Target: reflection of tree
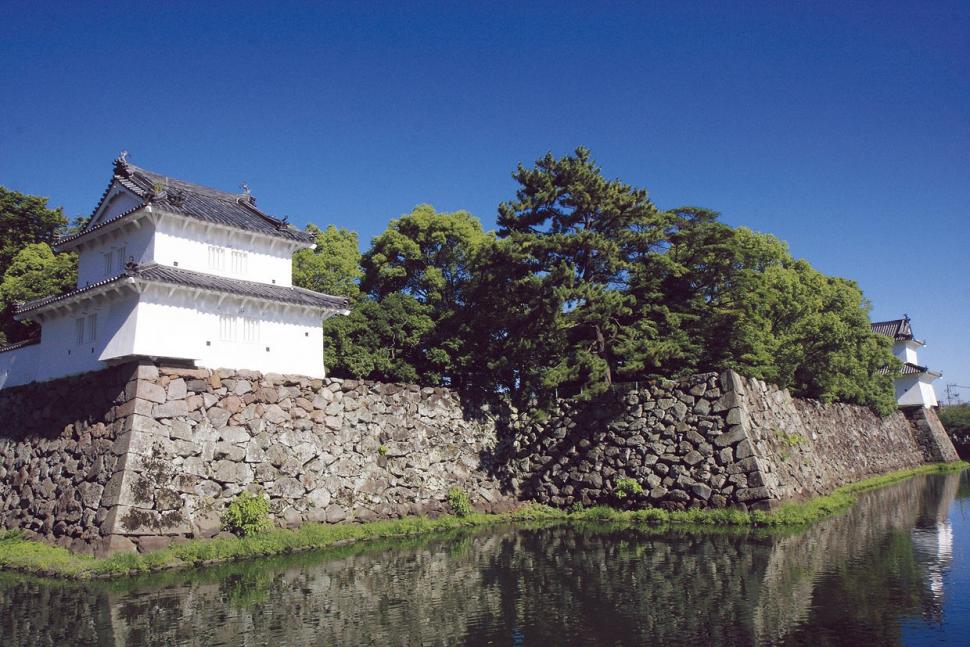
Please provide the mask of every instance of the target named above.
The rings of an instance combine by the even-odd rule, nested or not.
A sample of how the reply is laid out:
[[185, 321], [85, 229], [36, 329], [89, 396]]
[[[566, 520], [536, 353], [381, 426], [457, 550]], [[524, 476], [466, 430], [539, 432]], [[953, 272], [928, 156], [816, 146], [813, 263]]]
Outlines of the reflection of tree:
[[919, 615], [925, 603], [922, 582], [922, 574], [914, 558], [910, 538], [905, 531], [893, 530], [860, 558], [842, 564], [816, 581], [812, 597], [819, 602], [813, 606], [811, 616], [806, 622], [795, 627], [784, 639], [783, 644], [842, 645], [900, 645], [900, 618], [906, 616]]
[[[875, 644], [900, 644], [900, 623], [909, 618], [924, 618], [940, 622], [941, 590], [934, 591], [934, 580], [948, 564], [946, 552], [938, 549], [946, 543], [947, 515], [960, 483], [960, 474], [922, 477], [864, 495], [858, 504], [841, 516], [818, 525], [792, 539], [803, 546], [794, 553], [800, 555], [805, 582], [810, 582], [810, 602], [798, 623], [775, 635], [775, 642], [786, 644], [840, 645]], [[784, 597], [776, 593], [762, 596], [764, 601]], [[804, 545], [808, 539], [815, 539], [811, 546]]]
[[[753, 532], [700, 534], [623, 526], [502, 526], [451, 535], [340, 547], [324, 552], [235, 564], [186, 573], [163, 573], [132, 581], [61, 586], [23, 578], [0, 584], [0, 635], [5, 645], [43, 645], [47, 629], [59, 644], [104, 644], [185, 645], [238, 644], [242, 635], [250, 644], [519, 644], [530, 645], [609, 644], [729, 645], [734, 644], [898, 644], [900, 623], [940, 608], [930, 585], [932, 569], [946, 567], [945, 533], [933, 535], [958, 484], [935, 476], [867, 493], [846, 513], [798, 532], [779, 536]], [[35, 616], [49, 626], [37, 627]]]

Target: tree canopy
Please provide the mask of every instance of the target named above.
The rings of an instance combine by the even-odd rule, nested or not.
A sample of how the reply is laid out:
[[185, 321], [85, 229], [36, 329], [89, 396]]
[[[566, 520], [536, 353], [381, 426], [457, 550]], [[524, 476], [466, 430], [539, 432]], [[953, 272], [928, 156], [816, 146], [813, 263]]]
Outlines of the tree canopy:
[[42, 242], [28, 245], [19, 251], [12, 259], [0, 282], [0, 301], [3, 305], [3, 316], [2, 331], [6, 339], [12, 342], [24, 339], [37, 331], [36, 323], [18, 322], [13, 319], [13, 308], [17, 302], [22, 302], [57, 294], [73, 289], [77, 280], [77, 257], [73, 254], [55, 254], [47, 244]]
[[[548, 153], [530, 166], [519, 165], [512, 175], [518, 189], [498, 207], [498, 231], [486, 232], [477, 218], [465, 211], [439, 212], [425, 203], [396, 219], [361, 254], [357, 234], [344, 228], [308, 226], [317, 247], [293, 255], [294, 284], [351, 299], [351, 316], [330, 318], [324, 323], [326, 364], [334, 375], [455, 387], [487, 396], [503, 395], [521, 404], [550, 402], [558, 395], [596, 396], [618, 382], [732, 369], [791, 389], [796, 395], [870, 405], [883, 414], [895, 408], [892, 379], [899, 362], [892, 356], [889, 340], [870, 332], [867, 301], [854, 281], [824, 275], [791, 254], [786, 244], [773, 236], [721, 223], [716, 212], [695, 207], [659, 210], [645, 190], [605, 176], [585, 147], [559, 159]], [[60, 211], [47, 209], [46, 200], [0, 189], [0, 295], [5, 315], [3, 331], [16, 340], [27, 330], [9, 319], [13, 302], [58, 292], [72, 286], [77, 268], [73, 255], [55, 255], [47, 244], [67, 224]]]
[[0, 343], [19, 341], [36, 332], [36, 325], [17, 322], [13, 319], [15, 301], [23, 301], [55, 294], [74, 287], [76, 279], [76, 256], [72, 254], [53, 254], [49, 245], [68, 225], [61, 209], [48, 209], [46, 198], [19, 193], [0, 186]]
[[46, 198], [19, 193], [0, 186], [0, 276], [6, 271], [15, 255], [27, 245], [41, 242], [52, 244], [59, 231], [68, 224], [61, 209], [48, 209]]

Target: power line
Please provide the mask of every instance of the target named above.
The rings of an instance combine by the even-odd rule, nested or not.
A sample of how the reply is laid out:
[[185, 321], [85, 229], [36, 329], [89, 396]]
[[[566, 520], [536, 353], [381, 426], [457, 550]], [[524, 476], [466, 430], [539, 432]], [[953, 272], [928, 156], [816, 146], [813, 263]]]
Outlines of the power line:
[[948, 383], [945, 390], [946, 396], [946, 405], [961, 404], [959, 394], [955, 392], [958, 389], [970, 389], [970, 386], [960, 385], [953, 383]]

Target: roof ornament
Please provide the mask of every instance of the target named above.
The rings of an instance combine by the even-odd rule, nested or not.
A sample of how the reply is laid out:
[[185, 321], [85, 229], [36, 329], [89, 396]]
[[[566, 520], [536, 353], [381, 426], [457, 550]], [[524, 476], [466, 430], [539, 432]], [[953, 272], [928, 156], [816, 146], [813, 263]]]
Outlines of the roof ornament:
[[127, 263], [125, 265], [125, 273], [129, 276], [134, 276], [137, 272], [139, 265], [135, 261], [133, 256], [129, 256]]
[[128, 167], [128, 151], [123, 149], [114, 161], [114, 171], [116, 175], [120, 175], [127, 178], [130, 174]]
[[903, 320], [908, 323], [910, 320], [908, 313], [904, 313], [903, 316]]
[[243, 191], [242, 197], [241, 195], [240, 200], [247, 203], [251, 205], [255, 205], [255, 197], [252, 195], [251, 190], [246, 181], [242, 181], [239, 186]]
[[184, 202], [185, 196], [183, 191], [169, 187], [166, 192], [166, 199], [172, 206], [181, 207]]

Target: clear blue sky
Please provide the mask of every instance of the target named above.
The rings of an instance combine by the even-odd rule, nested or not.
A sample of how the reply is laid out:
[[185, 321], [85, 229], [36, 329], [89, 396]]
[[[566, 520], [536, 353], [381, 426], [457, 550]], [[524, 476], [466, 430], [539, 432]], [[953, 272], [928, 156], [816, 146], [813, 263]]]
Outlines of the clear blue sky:
[[332, 224], [357, 230], [364, 245], [392, 219], [427, 201], [441, 210], [468, 209], [492, 228], [498, 203], [513, 196], [512, 169], [549, 151], [564, 155], [580, 144], [590, 147], [606, 174], [649, 189], [659, 207], [694, 204], [721, 211], [726, 222], [776, 234], [822, 271], [856, 279], [873, 303], [873, 319], [911, 314], [916, 335], [929, 340], [920, 360], [946, 373], [940, 383], [970, 381], [970, 2], [911, 2], [521, 3], [367, 3], [329, 4], [9, 2], [0, 1], [0, 185], [47, 197], [70, 215], [90, 213], [110, 176], [110, 161], [124, 148], [137, 165], [232, 191], [246, 179], [263, 208], [297, 223]]

